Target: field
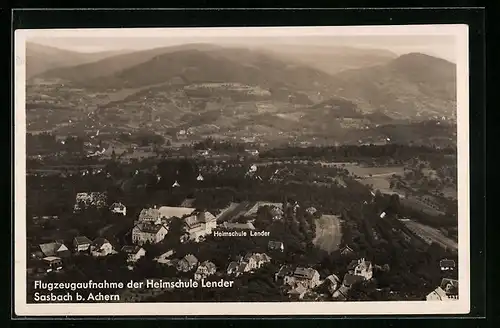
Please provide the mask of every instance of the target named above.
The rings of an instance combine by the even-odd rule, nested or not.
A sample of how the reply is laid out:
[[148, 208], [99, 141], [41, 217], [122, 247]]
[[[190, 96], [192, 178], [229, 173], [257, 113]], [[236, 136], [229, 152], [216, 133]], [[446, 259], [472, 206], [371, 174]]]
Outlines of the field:
[[404, 170], [403, 166], [377, 167], [370, 167], [362, 166], [355, 164], [349, 164], [344, 167], [352, 174], [358, 177], [358, 181], [366, 185], [373, 185], [373, 190], [380, 190], [380, 192], [390, 194], [397, 193], [390, 188], [390, 179], [393, 174], [399, 175], [403, 175]]
[[438, 230], [422, 224], [410, 220], [402, 222], [414, 233], [419, 236], [423, 239], [428, 243], [435, 242], [451, 250], [458, 251], [458, 245], [456, 242], [445, 236]]
[[313, 242], [316, 246], [330, 253], [338, 249], [341, 239], [342, 235], [341, 230], [340, 220], [337, 216], [333, 215], [324, 215], [316, 221], [316, 236]]

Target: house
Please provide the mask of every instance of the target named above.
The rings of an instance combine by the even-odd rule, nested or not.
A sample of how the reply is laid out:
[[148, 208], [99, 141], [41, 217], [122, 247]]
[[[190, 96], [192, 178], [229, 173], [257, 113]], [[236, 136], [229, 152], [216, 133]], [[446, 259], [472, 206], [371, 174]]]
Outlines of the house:
[[263, 265], [269, 262], [270, 262], [271, 258], [266, 254], [264, 253], [248, 253], [243, 257], [242, 261], [248, 263], [250, 270], [258, 269]]
[[170, 257], [175, 254], [175, 252], [174, 250], [170, 250], [166, 252], [155, 258], [154, 261], [161, 264], [170, 264], [171, 262]]
[[144, 221], [142, 222], [136, 223], [132, 230], [132, 242], [135, 244], [142, 245], [146, 243], [154, 244], [158, 243], [164, 239], [168, 232], [168, 228], [164, 224], [160, 223], [155, 223]]
[[153, 208], [146, 208], [142, 209], [139, 215], [138, 222], [145, 222], [143, 221], [155, 222], [159, 220], [160, 218], [160, 211], [155, 207]]
[[353, 253], [353, 250], [347, 245], [346, 245], [340, 249], [340, 254], [344, 256], [346, 256]]
[[347, 299], [347, 295], [350, 288], [351, 287], [347, 287], [342, 284], [337, 290], [333, 292], [332, 296], [333, 300], [340, 301], [346, 301]]
[[127, 254], [127, 262], [135, 262], [137, 261], [144, 256], [145, 256], [146, 252], [142, 247], [138, 246], [123, 246], [121, 250], [123, 253]]
[[455, 268], [455, 261], [453, 260], [446, 259], [442, 259], [440, 262], [440, 267], [441, 271], [453, 271]]
[[209, 261], [205, 261], [199, 265], [194, 275], [194, 280], [199, 280], [204, 279], [216, 273], [216, 268], [215, 264]]
[[426, 300], [429, 301], [435, 301], [458, 300], [458, 280], [444, 278], [439, 286], [433, 291], [427, 295]]
[[360, 275], [356, 275], [349, 273], [347, 273], [344, 277], [342, 284], [344, 287], [349, 288], [358, 283], [365, 281], [364, 277]]
[[188, 272], [192, 270], [196, 267], [198, 263], [198, 259], [193, 255], [192, 254], [188, 254], [182, 259], [177, 263], [177, 270], [180, 271], [184, 272]]
[[88, 251], [92, 242], [90, 239], [85, 236], [76, 236], [73, 241], [74, 247], [76, 252], [81, 252]]
[[284, 284], [291, 286], [302, 285], [310, 289], [314, 288], [320, 284], [320, 276], [318, 271], [311, 268], [297, 267], [293, 272], [293, 274], [284, 277]]
[[70, 256], [71, 254], [70, 250], [61, 242], [50, 242], [52, 243], [48, 243], [40, 244], [40, 249], [43, 254], [43, 256], [47, 257], [54, 256], [61, 258]]
[[300, 284], [295, 287], [289, 290], [288, 293], [290, 298], [298, 300], [302, 299], [308, 290], [306, 287]]
[[61, 270], [63, 266], [61, 258], [54, 256], [51, 256], [43, 258], [43, 261], [46, 272], [60, 271]]
[[278, 272], [275, 273], [275, 281], [283, 281], [286, 276], [292, 275], [294, 270], [292, 265], [282, 265], [278, 271]]
[[212, 233], [212, 232], [216, 227], [217, 225], [215, 216], [208, 212], [198, 212], [184, 219], [184, 228], [185, 232], [189, 235], [189, 239], [198, 242], [200, 238]]
[[449, 296], [447, 297], [454, 296], [458, 296], [458, 280], [453, 279], [443, 278], [440, 286], [446, 293]]
[[126, 206], [121, 203], [113, 203], [110, 208], [110, 211], [115, 214], [120, 214], [124, 216], [126, 215]]
[[229, 275], [235, 275], [237, 274], [237, 270], [239, 266], [239, 263], [235, 261], [231, 261], [233, 262], [230, 262], [226, 270], [226, 273]]
[[106, 256], [114, 253], [114, 250], [112, 245], [107, 239], [99, 237], [94, 240], [91, 245], [90, 248], [91, 255], [97, 257], [102, 256]]
[[325, 278], [324, 283], [326, 286], [329, 292], [333, 295], [334, 292], [341, 286], [341, 282], [338, 276], [331, 274]]
[[269, 241], [268, 244], [268, 249], [271, 251], [278, 250], [282, 252], [284, 252], [284, 246], [283, 242], [275, 241]]
[[236, 223], [224, 222], [219, 226], [227, 230], [255, 230], [255, 226], [251, 223], [250, 222], [244, 223]]
[[159, 218], [162, 219], [170, 219], [174, 217], [181, 218], [181, 219], [192, 214], [195, 210], [195, 208], [183, 207], [176, 207], [162, 206], [158, 209], [159, 213]]
[[361, 276], [366, 280], [370, 280], [372, 278], [373, 274], [373, 267], [371, 262], [367, 261], [363, 258], [362, 258], [358, 260], [354, 260], [349, 264], [348, 269], [349, 273], [354, 275]]

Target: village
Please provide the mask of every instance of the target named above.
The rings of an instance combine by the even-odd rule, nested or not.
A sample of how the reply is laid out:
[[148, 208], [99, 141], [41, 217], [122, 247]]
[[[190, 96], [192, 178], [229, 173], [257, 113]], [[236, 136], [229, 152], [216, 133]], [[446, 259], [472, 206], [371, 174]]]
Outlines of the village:
[[[142, 263], [147, 261], [166, 270], [170, 276], [141, 276], [146, 282], [152, 279], [163, 279], [167, 281], [194, 281], [206, 287], [218, 287], [217, 281], [224, 281], [221, 286], [232, 289], [234, 281], [244, 276], [257, 274], [265, 268], [274, 268], [273, 280], [279, 287], [281, 293], [291, 300], [302, 300], [306, 301], [329, 300], [344, 301], [353, 300], [349, 293], [352, 288], [373, 281], [374, 271], [390, 270], [384, 263], [375, 264], [359, 255], [347, 244], [340, 244], [341, 229], [328, 238], [337, 238], [337, 251], [348, 263], [342, 271], [344, 276], [334, 272], [326, 274], [313, 263], [289, 261], [286, 255], [287, 244], [264, 225], [259, 218], [265, 215], [271, 223], [287, 221], [286, 215], [295, 216], [301, 205], [297, 202], [280, 203], [261, 201], [229, 204], [215, 213], [193, 207], [193, 199], [186, 199], [178, 206], [156, 205], [142, 209], [137, 217], [127, 221], [127, 206], [120, 202], [114, 202], [109, 206], [106, 192], [77, 192], [73, 211], [75, 215], [94, 210], [107, 211], [119, 222], [123, 219], [123, 225], [130, 224], [122, 241], [112, 240], [102, 237], [78, 235], [71, 240], [55, 240], [32, 246], [28, 266], [28, 277], [39, 279], [55, 279], [71, 268], [66, 265], [73, 258], [90, 257], [97, 260], [120, 255], [127, 269], [132, 272]], [[227, 241], [234, 243], [248, 239], [256, 240], [254, 248], [248, 247], [238, 254], [228, 255], [228, 260], [200, 259], [205, 245]], [[441, 300], [456, 299], [458, 294], [458, 279], [443, 278], [441, 284], [427, 295], [426, 300]], [[440, 271], [451, 272], [457, 269], [454, 260], [443, 259], [440, 263]], [[141, 291], [134, 293], [127, 289], [128, 300], [143, 300], [155, 293], [140, 298]], [[309, 207], [304, 211], [313, 222], [320, 215], [314, 207]], [[163, 288], [161, 283], [152, 284], [158, 294], [166, 293], [172, 288]], [[34, 221], [58, 221], [56, 216], [33, 217]], [[334, 219], [333, 214], [321, 217]]]

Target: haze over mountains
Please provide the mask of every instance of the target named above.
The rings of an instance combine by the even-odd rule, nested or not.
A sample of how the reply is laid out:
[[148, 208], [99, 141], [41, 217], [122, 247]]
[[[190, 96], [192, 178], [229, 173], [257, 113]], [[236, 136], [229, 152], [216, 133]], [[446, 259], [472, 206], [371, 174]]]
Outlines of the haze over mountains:
[[[190, 44], [132, 52], [81, 54], [53, 48], [43, 51], [43, 46], [28, 44], [27, 66], [36, 67], [28, 76], [28, 87], [45, 85], [42, 90], [52, 92], [47, 80], [63, 83], [69, 95], [83, 99], [93, 92], [102, 98], [125, 89], [122, 96], [110, 96], [108, 101], [93, 102], [94, 97], [86, 101], [85, 106], [108, 113], [103, 119], [120, 116], [119, 122], [132, 121], [147, 122], [153, 116], [166, 127], [202, 126], [213, 125], [218, 129], [251, 126], [269, 133], [271, 129], [287, 132], [307, 127], [311, 131], [322, 131], [326, 133], [334, 127], [340, 128], [339, 119], [358, 119], [383, 124], [395, 119], [403, 120], [446, 116], [453, 117], [456, 111], [456, 65], [443, 59], [419, 53], [412, 53], [399, 56], [387, 50], [323, 46], [301, 48], [293, 46], [258, 48], [225, 47], [211, 44]], [[200, 92], [208, 87], [211, 91], [207, 93]], [[29, 103], [29, 108], [40, 106]], [[64, 108], [72, 106], [60, 105]]]
[[54, 68], [74, 66], [79, 64], [95, 62], [107, 57], [111, 57], [120, 54], [122, 51], [107, 51], [91, 53], [84, 53], [66, 50], [34, 43], [28, 43], [26, 47], [26, 75], [28, 79]]

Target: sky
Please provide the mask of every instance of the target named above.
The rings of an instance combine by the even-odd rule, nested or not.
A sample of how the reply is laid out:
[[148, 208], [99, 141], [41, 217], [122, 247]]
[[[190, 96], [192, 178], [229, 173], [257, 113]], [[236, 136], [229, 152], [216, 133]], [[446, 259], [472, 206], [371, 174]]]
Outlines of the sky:
[[82, 52], [91, 52], [131, 50], [142, 50], [191, 43], [210, 43], [224, 46], [273, 47], [281, 45], [326, 46], [345, 46], [359, 48], [367, 48], [388, 50], [399, 55], [412, 52], [419, 52], [456, 62], [455, 37], [450, 35], [352, 35], [332, 36], [328, 35], [286, 36], [256, 36], [243, 34], [239, 37], [229, 36], [221, 37], [201, 33], [187, 36], [179, 35], [172, 35], [167, 37], [147, 36], [121, 36], [117, 37], [107, 36], [98, 37], [94, 36], [80, 36], [76, 33], [74, 37], [61, 36], [51, 37], [44, 36], [30, 38], [29, 41], [58, 48]]

